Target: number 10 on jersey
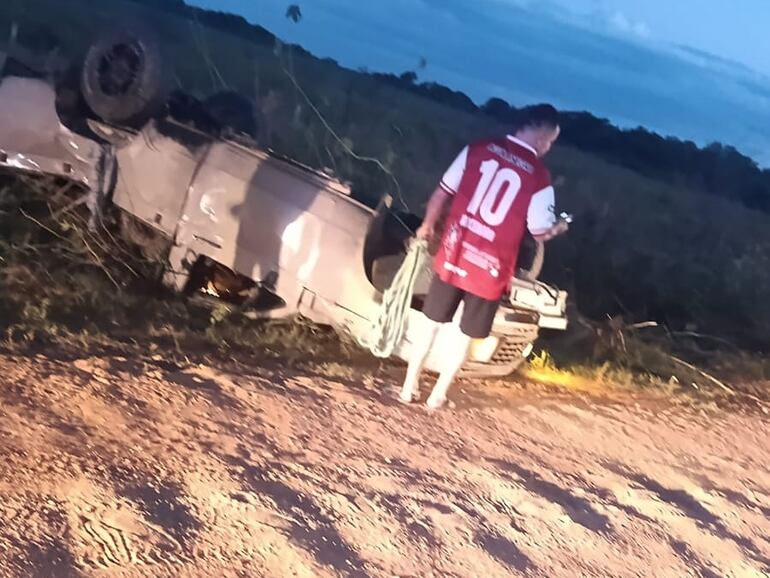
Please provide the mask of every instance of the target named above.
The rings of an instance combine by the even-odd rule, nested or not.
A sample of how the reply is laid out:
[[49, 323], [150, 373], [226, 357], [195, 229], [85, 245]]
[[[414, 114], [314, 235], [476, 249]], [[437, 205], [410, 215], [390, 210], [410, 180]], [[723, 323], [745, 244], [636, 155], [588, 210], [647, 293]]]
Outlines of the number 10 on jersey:
[[467, 211], [471, 216], [479, 216], [489, 227], [496, 227], [503, 223], [509, 212], [522, 186], [522, 180], [518, 173], [510, 168], [500, 169], [500, 163], [495, 160], [488, 160], [480, 165], [481, 177], [475, 192], [468, 206]]

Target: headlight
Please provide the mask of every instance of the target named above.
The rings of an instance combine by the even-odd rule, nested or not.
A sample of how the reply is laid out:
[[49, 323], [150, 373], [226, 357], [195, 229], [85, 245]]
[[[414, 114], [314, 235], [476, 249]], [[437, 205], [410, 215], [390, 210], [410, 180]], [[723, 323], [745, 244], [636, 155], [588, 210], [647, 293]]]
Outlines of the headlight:
[[482, 339], [474, 339], [471, 343], [469, 357], [471, 361], [482, 363], [490, 363], [498, 348], [499, 344], [499, 338], [492, 336]]

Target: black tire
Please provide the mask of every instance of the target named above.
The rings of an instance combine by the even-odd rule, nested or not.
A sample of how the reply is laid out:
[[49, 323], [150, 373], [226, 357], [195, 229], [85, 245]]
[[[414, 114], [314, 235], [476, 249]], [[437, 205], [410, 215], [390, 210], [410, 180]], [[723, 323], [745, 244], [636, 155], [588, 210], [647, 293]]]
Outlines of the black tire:
[[111, 124], [138, 127], [162, 110], [169, 93], [160, 44], [152, 35], [144, 31], [121, 29], [105, 35], [91, 46], [84, 59], [81, 81], [83, 98], [92, 112], [102, 120]]

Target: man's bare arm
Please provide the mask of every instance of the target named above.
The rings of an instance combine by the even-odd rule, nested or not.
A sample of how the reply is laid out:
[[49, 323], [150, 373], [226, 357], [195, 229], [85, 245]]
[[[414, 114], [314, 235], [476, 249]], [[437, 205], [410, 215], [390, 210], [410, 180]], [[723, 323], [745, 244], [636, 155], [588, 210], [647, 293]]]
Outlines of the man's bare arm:
[[427, 205], [425, 218], [422, 224], [416, 233], [417, 238], [426, 240], [430, 240], [434, 236], [437, 223], [447, 202], [451, 199], [451, 195], [439, 185], [434, 191]]

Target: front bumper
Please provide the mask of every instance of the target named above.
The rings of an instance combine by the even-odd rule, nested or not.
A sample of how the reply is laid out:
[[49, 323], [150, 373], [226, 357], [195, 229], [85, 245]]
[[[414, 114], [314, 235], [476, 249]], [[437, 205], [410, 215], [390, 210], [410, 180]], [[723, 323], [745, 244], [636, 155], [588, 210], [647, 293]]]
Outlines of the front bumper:
[[0, 168], [15, 172], [64, 178], [94, 190], [100, 188], [99, 176], [104, 153], [103, 146], [93, 140], [75, 133], [62, 124], [56, 109], [56, 95], [53, 88], [42, 80], [14, 77], [5, 77], [0, 80]]
[[59, 177], [79, 184], [90, 189], [94, 184], [96, 173], [92, 164], [83, 162], [64, 154], [52, 157], [36, 154], [27, 154], [6, 150], [0, 147], [0, 167], [9, 171], [25, 173], [36, 175], [45, 175]]

